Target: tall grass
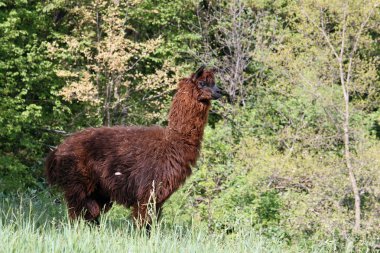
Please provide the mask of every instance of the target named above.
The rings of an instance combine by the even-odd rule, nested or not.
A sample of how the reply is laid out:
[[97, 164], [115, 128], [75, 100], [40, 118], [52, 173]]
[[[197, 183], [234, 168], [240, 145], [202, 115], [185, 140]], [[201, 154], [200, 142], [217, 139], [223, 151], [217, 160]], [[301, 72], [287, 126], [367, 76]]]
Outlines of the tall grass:
[[[232, 234], [211, 232], [194, 224], [187, 227], [165, 225], [164, 221], [154, 226], [149, 237], [144, 231], [137, 230], [129, 218], [121, 214], [125, 211], [120, 208], [116, 208], [102, 218], [99, 227], [92, 226], [82, 221], [69, 222], [65, 208], [63, 204], [54, 204], [45, 194], [33, 197], [9, 198], [3, 197], [0, 202], [0, 252], [123, 252], [335, 252], [340, 252], [334, 240], [327, 240], [319, 243], [301, 242], [291, 245], [287, 244], [279, 239], [269, 238], [250, 228], [244, 227], [239, 228]], [[352, 248], [348, 243], [345, 252], [351, 252]]]

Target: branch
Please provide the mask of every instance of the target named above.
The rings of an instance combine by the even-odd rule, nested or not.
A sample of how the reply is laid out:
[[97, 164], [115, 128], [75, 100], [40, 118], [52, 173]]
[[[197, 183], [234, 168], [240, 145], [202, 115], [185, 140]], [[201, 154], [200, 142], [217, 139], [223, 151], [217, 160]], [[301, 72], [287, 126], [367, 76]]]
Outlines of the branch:
[[[316, 23], [313, 19], [312, 20], [308, 14], [307, 14], [305, 10], [302, 10], [302, 12], [307, 19], [321, 32], [326, 41], [328, 45], [332, 51], [334, 55], [337, 59], [339, 62], [340, 60], [340, 59], [336, 51], [331, 42], [329, 37], [324, 28], [324, 24], [323, 19], [321, 20], [322, 24], [322, 28], [318, 25]], [[322, 10], [321, 11], [322, 13]]]
[[165, 95], [170, 93], [174, 91], [176, 89], [168, 89], [170, 90], [166, 90], [158, 94], [149, 96], [144, 96], [142, 99], [142, 101], [148, 101], [153, 100], [158, 98], [162, 98]]
[[356, 35], [353, 49], [351, 51], [349, 57], [349, 64], [347, 72], [346, 83], [348, 84], [350, 81], [352, 65], [353, 57], [356, 52], [359, 40], [362, 33], [370, 18], [374, 12], [374, 11], [378, 6], [378, 4], [375, 4], [370, 10], [367, 17], [362, 23], [358, 32]]
[[52, 129], [46, 128], [41, 128], [41, 130], [48, 132], [50, 132], [62, 135], [69, 135], [70, 133], [63, 130]]
[[342, 60], [343, 59], [345, 39], [345, 34], [347, 26], [347, 3], [344, 8], [343, 21], [343, 25], [341, 41], [341, 42], [340, 59]]

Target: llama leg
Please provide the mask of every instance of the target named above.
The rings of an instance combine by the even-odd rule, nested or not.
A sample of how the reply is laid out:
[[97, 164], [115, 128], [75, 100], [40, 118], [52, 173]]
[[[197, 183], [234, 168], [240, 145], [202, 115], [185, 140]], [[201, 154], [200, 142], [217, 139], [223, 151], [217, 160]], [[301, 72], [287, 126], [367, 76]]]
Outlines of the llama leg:
[[101, 209], [97, 201], [88, 198], [87, 200], [86, 198], [86, 203], [83, 209], [84, 215], [85, 220], [89, 221], [94, 222], [97, 224], [99, 223], [98, 220], [97, 220], [100, 215]]
[[152, 220], [149, 214], [148, 213], [148, 204], [144, 204], [140, 205], [135, 205], [133, 208], [133, 216], [137, 226], [140, 229], [144, 227], [145, 227], [145, 231], [147, 236], [150, 237], [152, 225]]
[[162, 215], [162, 208], [165, 201], [170, 197], [171, 194], [172, 193], [162, 188], [159, 188], [159, 189], [156, 194], [157, 194], [156, 201], [157, 201], [156, 206], [156, 217], [158, 222], [161, 217]]
[[104, 197], [103, 195], [96, 194], [92, 194], [86, 201], [86, 207], [85, 214], [84, 218], [88, 221], [98, 226], [100, 225], [99, 218], [101, 213], [105, 213], [109, 211], [111, 208], [113, 204], [108, 197]]
[[137, 204], [133, 206], [133, 212], [132, 214], [135, 222], [138, 227], [139, 228], [140, 228], [148, 222], [147, 204]]
[[65, 198], [66, 198], [67, 203], [68, 207], [69, 217], [72, 219], [76, 219], [82, 215], [84, 219], [88, 221], [95, 221], [98, 217], [100, 214], [100, 209], [101, 211], [99, 204], [94, 199], [86, 197], [86, 195], [83, 191], [77, 194], [73, 194], [73, 192], [70, 192], [70, 194], [66, 194]]
[[[153, 216], [149, 215], [148, 209], [150, 204], [142, 204], [133, 206], [133, 217], [139, 229], [140, 228], [145, 227], [148, 237], [150, 233], [152, 225], [152, 220]], [[154, 217], [157, 222], [160, 218], [162, 213], [162, 204], [157, 204], [155, 205], [157, 206], [153, 207], [155, 212], [156, 212]]]
[[97, 193], [95, 193], [91, 195], [91, 199], [92, 197], [98, 204], [100, 208], [101, 212], [105, 213], [109, 211], [112, 207], [113, 204], [108, 196], [106, 196], [103, 194]]
[[[149, 231], [152, 224], [152, 218], [154, 218], [158, 221], [161, 215], [162, 211], [162, 206], [165, 201], [171, 194], [168, 190], [166, 190], [159, 185], [158, 189], [155, 192], [155, 194], [150, 193], [148, 196], [140, 196], [138, 203], [133, 206], [133, 216], [139, 228], [140, 226], [146, 225]], [[150, 213], [153, 211], [154, 214]]]
[[161, 219], [162, 215], [162, 207], [163, 203], [158, 203], [160, 204], [156, 204], [156, 214], [157, 222]]
[[83, 209], [83, 201], [85, 197], [85, 193], [83, 192], [81, 193], [77, 192], [73, 193], [72, 191], [66, 191], [65, 196], [66, 201], [67, 203], [69, 218], [72, 220], [79, 218]]

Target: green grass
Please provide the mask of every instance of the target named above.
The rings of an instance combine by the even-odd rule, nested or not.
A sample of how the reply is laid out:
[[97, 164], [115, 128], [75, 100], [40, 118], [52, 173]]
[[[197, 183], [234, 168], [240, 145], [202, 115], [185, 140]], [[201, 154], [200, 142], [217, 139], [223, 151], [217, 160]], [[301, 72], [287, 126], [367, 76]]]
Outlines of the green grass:
[[0, 252], [119, 252], [259, 252], [352, 252], [352, 245], [349, 241], [339, 248], [337, 242], [333, 240], [327, 240], [319, 242], [302, 241], [289, 244], [277, 238], [269, 238], [250, 228], [238, 227], [232, 235], [222, 232], [215, 233], [194, 224], [187, 226], [170, 226], [165, 223], [165, 219], [153, 228], [150, 238], [144, 232], [136, 229], [124, 209], [119, 207], [115, 208], [102, 218], [100, 227], [93, 227], [83, 221], [69, 222], [67, 217], [65, 208], [63, 204], [54, 204], [46, 195], [18, 198], [19, 199], [2, 197], [0, 204]]

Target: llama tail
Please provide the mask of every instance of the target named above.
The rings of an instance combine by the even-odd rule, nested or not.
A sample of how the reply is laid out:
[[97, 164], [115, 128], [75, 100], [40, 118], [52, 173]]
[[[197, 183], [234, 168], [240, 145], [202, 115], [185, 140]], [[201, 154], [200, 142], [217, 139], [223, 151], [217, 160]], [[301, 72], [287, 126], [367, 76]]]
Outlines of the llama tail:
[[57, 149], [53, 149], [48, 155], [45, 161], [45, 177], [47, 178], [47, 182], [51, 185], [53, 185], [57, 183], [58, 176], [60, 176], [57, 173], [57, 160], [56, 153]]

